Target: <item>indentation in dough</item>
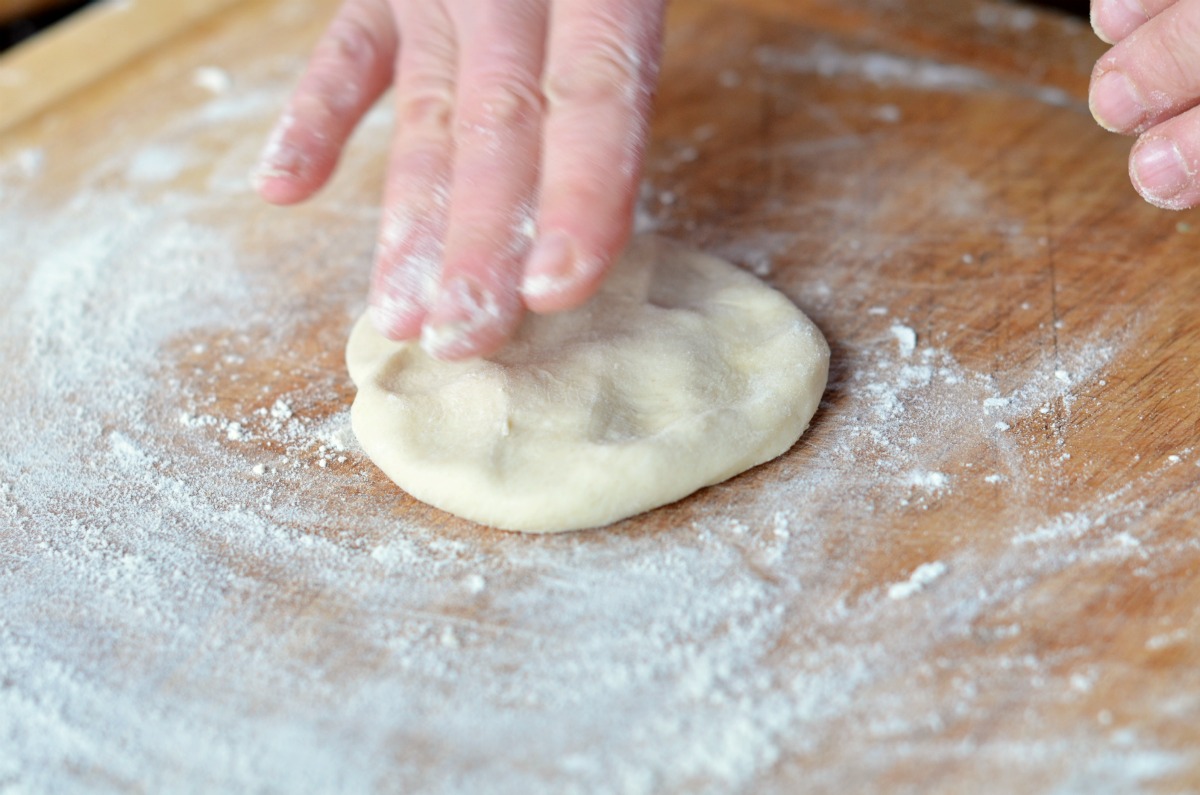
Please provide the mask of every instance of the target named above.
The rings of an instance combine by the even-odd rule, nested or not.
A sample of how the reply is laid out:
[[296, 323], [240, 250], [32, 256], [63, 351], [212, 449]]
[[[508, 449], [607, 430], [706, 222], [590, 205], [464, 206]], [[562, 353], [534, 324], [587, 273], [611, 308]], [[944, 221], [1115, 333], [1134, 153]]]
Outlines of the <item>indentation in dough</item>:
[[818, 330], [784, 296], [737, 267], [654, 237], [638, 237], [633, 242], [593, 300], [574, 312], [529, 317], [510, 344], [490, 359], [447, 363], [433, 359], [414, 344], [386, 341], [364, 320], [356, 326], [347, 349], [348, 367], [359, 389], [352, 412], [353, 426], [364, 449], [387, 475], [418, 499], [484, 524], [533, 532], [551, 532], [604, 525], [677, 499], [782, 454], [801, 436], [816, 408], [827, 378], [828, 349]]

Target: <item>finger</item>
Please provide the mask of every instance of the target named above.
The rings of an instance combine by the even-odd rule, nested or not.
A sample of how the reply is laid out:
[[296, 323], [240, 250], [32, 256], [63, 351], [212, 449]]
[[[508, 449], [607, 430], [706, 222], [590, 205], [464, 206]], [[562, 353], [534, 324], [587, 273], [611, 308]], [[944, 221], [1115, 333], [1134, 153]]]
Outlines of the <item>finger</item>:
[[1093, 29], [1100, 38], [1110, 44], [1121, 41], [1150, 19], [1156, 16], [1178, 0], [1091, 0], [1091, 22]]
[[1194, 109], [1161, 124], [1144, 134], [1134, 147], [1130, 157], [1130, 177], [1139, 194], [1152, 204], [1161, 208], [1180, 210], [1200, 205], [1200, 181], [1196, 178], [1200, 167], [1200, 109]]
[[394, 98], [396, 126], [385, 183], [384, 204], [369, 301], [374, 324], [383, 335], [396, 340], [416, 338], [436, 292], [446, 226], [453, 147], [451, 123], [455, 98], [456, 48], [452, 25], [437, 3], [420, 2], [407, 4], [401, 21], [404, 37]]
[[1195, 105], [1200, 94], [1200, 2], [1181, 2], [1170, 6], [1113, 47], [1097, 64], [1093, 73], [1089, 96], [1090, 107], [1095, 118], [1104, 128], [1121, 133], [1139, 133]]
[[482, 5], [457, 24], [463, 44], [454, 127], [456, 147], [450, 216], [439, 296], [422, 330], [422, 347], [437, 358], [452, 359], [494, 353], [513, 332], [523, 312], [519, 291], [520, 274], [528, 250], [531, 207], [536, 186], [543, 103], [539, 84], [546, 33], [545, 4], [526, 0], [505, 0]]
[[538, 240], [526, 267], [522, 288], [525, 305], [537, 312], [561, 311], [577, 306], [589, 298], [629, 238], [661, 48], [662, 3], [651, 0], [563, 0], [554, 6], [544, 82], [549, 108], [544, 130], [542, 170], [537, 221]]
[[277, 204], [290, 204], [306, 199], [329, 179], [346, 140], [358, 122], [390, 84], [398, 41], [387, 0], [346, 0], [318, 44], [304, 74], [267, 143], [252, 180], [264, 199]]

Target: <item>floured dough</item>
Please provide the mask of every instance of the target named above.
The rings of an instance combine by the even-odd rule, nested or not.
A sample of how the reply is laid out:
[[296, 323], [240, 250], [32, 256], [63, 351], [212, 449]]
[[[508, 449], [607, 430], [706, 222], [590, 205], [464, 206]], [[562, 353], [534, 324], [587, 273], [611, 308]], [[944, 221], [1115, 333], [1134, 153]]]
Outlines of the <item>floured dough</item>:
[[359, 390], [352, 409], [352, 428], [371, 459], [406, 492], [438, 508], [489, 526], [532, 532], [553, 532], [601, 526], [673, 501], [782, 454], [801, 436], [815, 411], [827, 380], [829, 349], [820, 332], [786, 297], [737, 267], [653, 236], [636, 237], [594, 300], [572, 313], [528, 317], [514, 341], [491, 358], [452, 363], [431, 359], [414, 343], [393, 343], [377, 333], [365, 315], [354, 328], [347, 349], [348, 370]]

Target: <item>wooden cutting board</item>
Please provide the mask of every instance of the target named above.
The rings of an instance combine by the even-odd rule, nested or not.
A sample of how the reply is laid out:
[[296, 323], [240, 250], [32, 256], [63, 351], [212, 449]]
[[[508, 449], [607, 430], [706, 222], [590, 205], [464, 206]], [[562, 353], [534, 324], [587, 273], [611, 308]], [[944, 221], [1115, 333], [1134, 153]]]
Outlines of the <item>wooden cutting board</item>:
[[19, 20], [30, 15], [50, 9], [57, 5], [66, 5], [62, 0], [0, 0], [0, 22], [7, 22], [13, 20]]
[[0, 790], [537, 792], [1182, 791], [1200, 787], [1200, 493], [1200, 271], [1194, 266], [1200, 219], [1142, 205], [1124, 175], [1128, 143], [1098, 130], [1085, 108], [1087, 73], [1102, 47], [1081, 22], [1008, 4], [942, 0], [676, 0], [638, 224], [732, 259], [788, 294], [824, 330], [834, 353], [829, 391], [808, 435], [783, 458], [678, 503], [600, 531], [541, 539], [497, 532], [444, 515], [401, 494], [359, 453], [346, 424], [351, 395], [340, 348], [363, 301], [390, 123], [384, 107], [368, 119], [326, 193], [287, 211], [261, 205], [244, 176], [334, 3], [324, 0], [137, 1], [104, 9], [0, 59], [0, 350], [6, 375], [0, 395]]

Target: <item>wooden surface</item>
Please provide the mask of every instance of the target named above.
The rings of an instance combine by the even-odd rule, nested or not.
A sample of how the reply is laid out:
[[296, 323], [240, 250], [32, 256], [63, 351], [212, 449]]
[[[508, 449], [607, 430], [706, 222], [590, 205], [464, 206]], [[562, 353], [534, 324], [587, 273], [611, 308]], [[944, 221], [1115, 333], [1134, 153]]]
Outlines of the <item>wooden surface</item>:
[[65, 0], [0, 0], [0, 21], [6, 21], [19, 18], [28, 15], [53, 8], [58, 5], [65, 5]]
[[126, 2], [100, 3], [82, 10], [39, 36], [25, 42], [6, 55], [0, 73], [0, 133], [81, 90], [149, 50], [166, 51], [172, 38], [239, 0], [175, 0], [169, 3], [156, 0], [130, 0]]
[[1200, 448], [1199, 219], [1143, 206], [1124, 175], [1128, 143], [1099, 131], [1085, 110], [1086, 77], [1101, 48], [1082, 23], [1021, 8], [956, 0], [676, 0], [639, 223], [750, 267], [791, 297], [822, 327], [834, 351], [830, 388], [808, 435], [783, 458], [676, 504], [605, 530], [546, 539], [499, 533], [443, 515], [398, 493], [345, 436], [350, 387], [340, 351], [365, 289], [389, 126], [385, 109], [368, 120], [327, 193], [298, 209], [264, 208], [243, 178], [333, 2], [251, 0], [131, 58], [84, 90], [62, 95], [0, 137], [0, 244], [3, 266], [0, 511], [0, 791], [807, 792], [1176, 792], [1200, 789]]

